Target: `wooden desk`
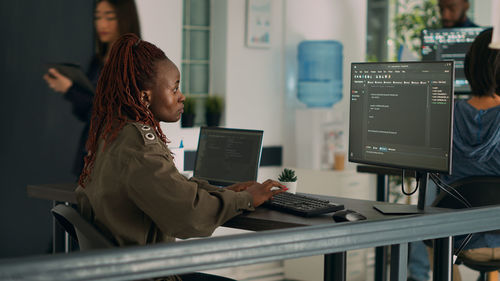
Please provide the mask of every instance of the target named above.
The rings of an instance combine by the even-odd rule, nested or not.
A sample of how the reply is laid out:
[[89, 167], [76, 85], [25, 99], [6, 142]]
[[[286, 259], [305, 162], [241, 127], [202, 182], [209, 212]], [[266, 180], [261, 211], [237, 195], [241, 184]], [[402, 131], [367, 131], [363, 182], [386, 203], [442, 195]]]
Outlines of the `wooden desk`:
[[[253, 212], [245, 213], [232, 219], [224, 224], [224, 226], [241, 229], [256, 231], [279, 229], [294, 227], [318, 225], [331, 224], [340, 224], [333, 221], [331, 213], [309, 218], [301, 217], [268, 209], [264, 207], [259, 207]], [[393, 218], [401, 218], [401, 216], [395, 215], [384, 215], [373, 208], [373, 203], [381, 204], [385, 203], [366, 200], [351, 199], [347, 198], [325, 196], [308, 194], [308, 195], [336, 202], [344, 205], [346, 209], [352, 209], [366, 216], [368, 221], [385, 220]], [[425, 212], [432, 213], [443, 211], [443, 209], [434, 208], [430, 208]]]
[[[373, 209], [373, 204], [390, 204], [388, 203], [335, 197], [323, 196], [316, 197], [328, 199], [333, 202], [337, 202], [344, 205], [347, 209], [354, 209], [366, 216], [368, 220], [352, 223], [337, 223], [333, 221], [331, 214], [327, 214], [312, 218], [304, 218], [260, 207], [256, 211], [243, 214], [232, 219], [223, 226], [234, 228], [256, 231], [284, 229], [307, 226], [315, 226], [355, 224], [362, 224], [379, 221], [384, 222], [392, 220], [400, 220], [417, 216], [423, 216], [442, 213], [451, 211], [435, 208], [430, 208], [426, 209], [425, 214], [408, 216], [403, 217], [395, 215], [384, 215]], [[71, 203], [76, 203], [76, 199], [74, 193], [75, 184], [47, 184], [43, 185], [30, 185], [27, 187], [28, 195], [33, 197]], [[324, 280], [342, 281], [346, 280], [345, 272], [346, 266], [346, 250], [338, 252], [325, 253], [325, 267]], [[408, 243], [391, 245], [391, 280], [406, 280], [406, 269], [408, 250]], [[436, 262], [442, 263], [444, 268], [452, 266], [449, 263], [451, 252], [451, 248], [435, 247], [436, 256], [442, 258]], [[449, 276], [447, 270], [443, 271], [435, 270], [441, 273], [440, 278], [435, 280], [449, 280]], [[374, 240], [383, 239], [374, 232], [373, 237]], [[451, 238], [443, 238], [442, 243], [450, 243]], [[375, 247], [379, 244], [374, 243]]]
[[58, 202], [66, 202], [72, 204], [77, 204], [76, 197], [74, 191], [77, 187], [77, 183], [60, 183], [58, 184], [29, 185], [27, 187], [27, 193], [29, 197], [31, 197], [50, 200]]

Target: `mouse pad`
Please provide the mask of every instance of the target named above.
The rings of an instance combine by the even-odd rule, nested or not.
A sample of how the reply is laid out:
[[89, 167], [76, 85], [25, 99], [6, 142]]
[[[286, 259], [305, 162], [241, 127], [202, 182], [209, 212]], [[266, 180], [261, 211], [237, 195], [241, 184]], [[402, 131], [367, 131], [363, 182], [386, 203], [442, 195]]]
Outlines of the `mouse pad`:
[[392, 214], [397, 215], [412, 214], [416, 214], [424, 212], [422, 210], [418, 210], [416, 205], [412, 205], [392, 204], [381, 204], [379, 205], [374, 205], [373, 208], [377, 210], [383, 214]]

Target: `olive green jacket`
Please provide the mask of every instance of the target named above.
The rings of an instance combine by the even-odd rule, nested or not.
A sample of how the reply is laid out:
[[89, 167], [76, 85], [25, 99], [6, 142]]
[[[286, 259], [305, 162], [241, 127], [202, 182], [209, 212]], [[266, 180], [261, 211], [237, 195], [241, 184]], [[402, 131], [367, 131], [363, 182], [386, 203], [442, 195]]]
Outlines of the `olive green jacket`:
[[141, 245], [160, 242], [172, 242], [176, 238], [186, 238], [210, 236], [217, 227], [245, 210], [254, 210], [251, 196], [247, 191], [235, 192], [213, 186], [204, 181], [193, 179], [189, 180], [179, 173], [174, 164], [171, 152], [155, 133], [151, 127], [137, 123], [128, 123], [119, 133], [116, 139], [103, 149], [103, 141], [100, 142], [93, 168], [84, 188], [77, 187], [77, 196], [80, 212], [89, 219], [107, 236], [121, 246], [128, 245]]

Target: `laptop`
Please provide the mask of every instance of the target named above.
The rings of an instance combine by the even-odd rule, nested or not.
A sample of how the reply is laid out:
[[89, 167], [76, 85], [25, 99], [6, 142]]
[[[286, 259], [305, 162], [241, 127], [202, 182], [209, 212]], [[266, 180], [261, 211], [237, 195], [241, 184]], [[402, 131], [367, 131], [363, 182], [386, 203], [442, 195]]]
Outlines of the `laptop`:
[[228, 186], [238, 182], [251, 181], [256, 181], [261, 157], [263, 133], [261, 130], [256, 130], [236, 129], [216, 127], [201, 127], [200, 131], [197, 151], [195, 161], [193, 176], [200, 179], [206, 180], [211, 184], [218, 186]]

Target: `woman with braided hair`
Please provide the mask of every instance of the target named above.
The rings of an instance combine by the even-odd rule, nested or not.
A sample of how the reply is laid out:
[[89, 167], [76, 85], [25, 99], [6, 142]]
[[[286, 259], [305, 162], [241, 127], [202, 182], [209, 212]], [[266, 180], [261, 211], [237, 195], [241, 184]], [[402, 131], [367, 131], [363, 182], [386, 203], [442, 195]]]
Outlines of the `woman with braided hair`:
[[[85, 165], [79, 181], [77, 192], [80, 212], [109, 238], [121, 246], [132, 245], [142, 245], [161, 242], [172, 242], [177, 238], [210, 236], [215, 229], [231, 218], [245, 211], [250, 211], [286, 188], [276, 181], [268, 180], [264, 183], [250, 182], [241, 183], [222, 189], [195, 178], [188, 180], [174, 167], [173, 156], [168, 147], [168, 141], [158, 122], [175, 122], [180, 119], [185, 98], [179, 89], [180, 73], [174, 63], [167, 58], [163, 51], [152, 44], [141, 40], [136, 35], [126, 34], [115, 42], [99, 79], [93, 106], [89, 136], [86, 147], [89, 152], [85, 159]], [[190, 280], [185, 275], [182, 280]], [[279, 187], [276, 191], [271, 187]], [[174, 280], [179, 277], [169, 277]]]

